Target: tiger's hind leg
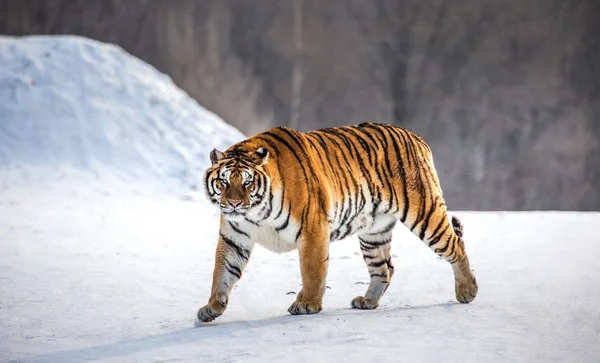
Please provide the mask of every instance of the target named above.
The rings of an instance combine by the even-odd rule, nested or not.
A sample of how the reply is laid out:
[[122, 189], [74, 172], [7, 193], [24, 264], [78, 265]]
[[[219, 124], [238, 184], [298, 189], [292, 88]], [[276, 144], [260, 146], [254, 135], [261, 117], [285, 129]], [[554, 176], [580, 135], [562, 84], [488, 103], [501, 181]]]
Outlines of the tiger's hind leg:
[[455, 292], [457, 301], [461, 303], [469, 303], [475, 299], [478, 291], [478, 287], [476, 279], [471, 270], [463, 239], [463, 228], [458, 218], [452, 216], [452, 223], [448, 219], [445, 206], [442, 202], [429, 207], [434, 209], [425, 219], [420, 222], [412, 222], [404, 221], [406, 225], [439, 256], [443, 258], [450, 263], [453, 269], [455, 280]]
[[456, 237], [457, 248], [460, 249], [458, 253], [448, 255], [449, 261], [452, 265], [455, 277], [455, 292], [457, 300], [462, 303], [469, 303], [475, 299], [478, 291], [478, 287], [475, 276], [473, 275], [465, 249], [464, 242], [462, 238], [463, 234], [463, 226], [456, 216], [452, 216], [452, 228]]
[[359, 234], [360, 248], [370, 276], [370, 284], [364, 296], [358, 296], [352, 300], [351, 304], [352, 308], [361, 309], [374, 309], [378, 307], [381, 298], [389, 286], [392, 277], [394, 272], [394, 268], [391, 259], [390, 248], [390, 244], [392, 236], [392, 229], [397, 221], [393, 220], [378, 231], [371, 231]]

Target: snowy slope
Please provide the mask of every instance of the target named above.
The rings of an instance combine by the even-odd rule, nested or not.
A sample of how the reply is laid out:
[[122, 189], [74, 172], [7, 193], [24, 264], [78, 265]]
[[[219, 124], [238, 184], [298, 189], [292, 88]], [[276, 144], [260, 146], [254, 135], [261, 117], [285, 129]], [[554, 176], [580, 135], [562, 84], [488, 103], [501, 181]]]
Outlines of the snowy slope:
[[0, 37], [0, 173], [4, 179], [34, 179], [40, 176], [52, 180], [75, 176], [90, 181], [101, 179], [119, 180], [125, 184], [132, 181], [177, 187], [194, 184], [197, 177], [209, 163], [208, 152], [214, 147], [225, 148], [244, 137], [239, 132], [199, 105], [174, 85], [170, 78], [116, 46], [74, 36], [36, 36], [22, 38]]
[[365, 292], [368, 275], [355, 238], [333, 243], [323, 312], [310, 316], [291, 316], [285, 311], [301, 287], [297, 253], [277, 255], [257, 247], [224, 315], [213, 323], [194, 328], [194, 313], [208, 299], [217, 229], [217, 212], [198, 204], [167, 197], [127, 197], [88, 195], [73, 196], [30, 189], [14, 189], [0, 197], [0, 361], [41, 362], [223, 362], [375, 362], [600, 362], [600, 245], [595, 227], [600, 223], [600, 213], [489, 213], [457, 212], [464, 224], [467, 247], [481, 290], [473, 304], [463, 305], [454, 302], [452, 268], [437, 257], [401, 225], [396, 229], [392, 247], [397, 271], [379, 309], [370, 312], [349, 309], [350, 299]]

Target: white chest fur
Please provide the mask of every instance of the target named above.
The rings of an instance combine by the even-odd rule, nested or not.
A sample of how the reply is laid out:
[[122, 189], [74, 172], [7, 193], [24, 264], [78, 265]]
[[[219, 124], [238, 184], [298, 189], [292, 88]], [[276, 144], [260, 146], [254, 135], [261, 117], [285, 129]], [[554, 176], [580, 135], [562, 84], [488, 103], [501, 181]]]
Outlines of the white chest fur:
[[248, 233], [253, 241], [274, 252], [279, 253], [289, 252], [297, 248], [297, 243], [296, 238], [298, 230], [298, 226], [290, 220], [286, 228], [278, 231], [277, 232], [276, 228], [264, 222], [258, 225], [256, 225], [246, 221], [240, 221], [239, 226]]

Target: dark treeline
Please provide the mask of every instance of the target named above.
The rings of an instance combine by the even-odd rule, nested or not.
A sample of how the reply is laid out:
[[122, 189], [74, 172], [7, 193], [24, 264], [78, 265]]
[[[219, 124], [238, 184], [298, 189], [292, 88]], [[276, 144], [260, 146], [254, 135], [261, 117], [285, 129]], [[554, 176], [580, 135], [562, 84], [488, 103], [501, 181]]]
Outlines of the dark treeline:
[[266, 0], [5, 0], [0, 3], [0, 33], [11, 35], [42, 34], [76, 34], [117, 44], [171, 76], [176, 83], [205, 106], [249, 135], [277, 125], [286, 125], [303, 130], [368, 121], [395, 123], [419, 133], [431, 146], [450, 209], [515, 209], [600, 210], [600, 5], [600, 0], [514, 0], [449, 2], [440, 0], [290, 0], [286, 1]]

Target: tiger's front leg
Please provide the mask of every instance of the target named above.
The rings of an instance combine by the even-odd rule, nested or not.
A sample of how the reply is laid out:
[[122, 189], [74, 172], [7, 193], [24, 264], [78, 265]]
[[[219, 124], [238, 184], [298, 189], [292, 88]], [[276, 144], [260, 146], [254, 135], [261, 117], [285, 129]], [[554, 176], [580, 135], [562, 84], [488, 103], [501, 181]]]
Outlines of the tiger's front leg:
[[222, 315], [227, 306], [230, 294], [233, 288], [242, 275], [252, 251], [254, 244], [245, 236], [237, 233], [233, 233], [222, 227], [217, 246], [211, 293], [208, 304], [199, 309], [198, 314], [198, 319], [202, 322], [209, 322]]
[[329, 245], [329, 229], [327, 224], [319, 220], [317, 223], [306, 223], [311, 226], [312, 230], [303, 230], [301, 234], [298, 246], [303, 287], [297, 296], [296, 301], [289, 307], [288, 312], [293, 315], [306, 314], [314, 314], [322, 311], [322, 301], [326, 286], [326, 279], [329, 257], [328, 253]]

